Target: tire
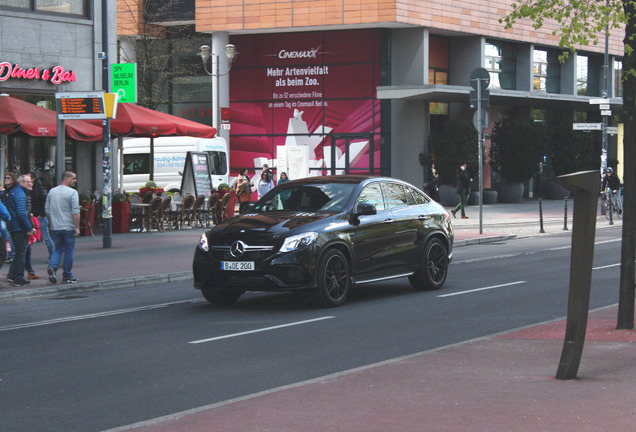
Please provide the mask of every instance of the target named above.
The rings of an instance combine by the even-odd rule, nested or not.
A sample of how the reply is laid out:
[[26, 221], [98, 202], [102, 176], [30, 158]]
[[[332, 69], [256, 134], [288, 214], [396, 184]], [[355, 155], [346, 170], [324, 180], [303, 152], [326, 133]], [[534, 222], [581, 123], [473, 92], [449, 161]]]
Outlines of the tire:
[[447, 248], [441, 240], [437, 238], [433, 238], [426, 243], [419, 266], [415, 273], [408, 278], [414, 290], [425, 290], [427, 291], [440, 289], [444, 284], [448, 273], [449, 263]]
[[210, 303], [216, 306], [231, 306], [236, 303], [243, 293], [243, 291], [224, 291], [214, 290], [210, 288], [205, 287], [201, 288], [201, 292], [204, 298]]
[[326, 307], [333, 307], [338, 306], [343, 303], [346, 299], [350, 290], [351, 285], [350, 268], [349, 263], [343, 253], [336, 249], [329, 249], [321, 258], [318, 266], [316, 278], [317, 282], [317, 297], [320, 304]]

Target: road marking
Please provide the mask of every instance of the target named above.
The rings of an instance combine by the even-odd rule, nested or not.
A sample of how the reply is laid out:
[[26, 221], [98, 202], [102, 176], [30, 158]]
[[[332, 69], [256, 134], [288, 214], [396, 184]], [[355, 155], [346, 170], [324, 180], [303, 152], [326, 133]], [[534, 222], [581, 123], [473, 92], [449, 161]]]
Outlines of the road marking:
[[285, 324], [264, 328], [237, 333], [231, 334], [188, 342], [190, 344], [198, 344], [220, 340], [252, 334], [262, 332], [284, 328], [294, 326], [316, 322], [329, 319], [336, 318], [333, 316], [327, 316], [323, 317], [302, 321]]
[[609, 268], [616, 267], [621, 265], [620, 263], [616, 263], [616, 264], [607, 265], [603, 266], [595, 267], [591, 268], [594, 270], [597, 270]]
[[201, 299], [194, 299], [192, 300], [188, 300], [172, 302], [126, 309], [116, 310], [83, 315], [60, 318], [35, 322], [22, 324], [11, 325], [0, 327], [0, 332], [48, 325], [62, 323], [77, 321], [81, 320], [98, 318], [117, 315], [163, 308], [179, 304], [201, 302], [205, 300]]
[[479, 288], [470, 290], [453, 293], [441, 295], [436, 296], [439, 298], [461, 295], [487, 290], [499, 288], [516, 285], [523, 284], [527, 282], [528, 281], [517, 281], [515, 282], [514, 282], [486, 287]]

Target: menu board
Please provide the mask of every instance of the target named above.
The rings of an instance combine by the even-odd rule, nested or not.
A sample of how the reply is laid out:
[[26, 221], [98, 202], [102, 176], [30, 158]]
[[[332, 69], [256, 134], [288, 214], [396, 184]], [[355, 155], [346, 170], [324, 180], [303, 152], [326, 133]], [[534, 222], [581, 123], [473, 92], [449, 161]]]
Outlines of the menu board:
[[102, 119], [106, 118], [104, 106], [104, 98], [102, 92], [84, 93], [73, 92], [71, 93], [56, 93], [56, 106], [59, 119]]
[[208, 154], [204, 152], [192, 152], [188, 151], [186, 157], [181, 186], [182, 193], [189, 193], [195, 196], [204, 195], [208, 198], [212, 192], [212, 182], [210, 174]]

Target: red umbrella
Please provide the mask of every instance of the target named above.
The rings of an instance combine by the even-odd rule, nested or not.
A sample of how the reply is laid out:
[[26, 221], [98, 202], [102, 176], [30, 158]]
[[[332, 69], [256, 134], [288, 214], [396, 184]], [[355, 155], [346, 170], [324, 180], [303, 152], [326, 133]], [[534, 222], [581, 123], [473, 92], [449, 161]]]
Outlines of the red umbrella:
[[[37, 137], [56, 137], [57, 133], [57, 116], [56, 112], [6, 95], [0, 95], [0, 135], [27, 135]], [[102, 140], [103, 133], [102, 128], [88, 123], [81, 120], [68, 120], [65, 123], [66, 134], [71, 138], [78, 141], [82, 141], [97, 142]]]
[[116, 118], [111, 120], [110, 124], [111, 130], [111, 134], [138, 137], [152, 137], [176, 135], [179, 136], [187, 136], [205, 138], [210, 138], [214, 137], [217, 130], [213, 127], [164, 113], [139, 106], [129, 103], [120, 103], [117, 105]]

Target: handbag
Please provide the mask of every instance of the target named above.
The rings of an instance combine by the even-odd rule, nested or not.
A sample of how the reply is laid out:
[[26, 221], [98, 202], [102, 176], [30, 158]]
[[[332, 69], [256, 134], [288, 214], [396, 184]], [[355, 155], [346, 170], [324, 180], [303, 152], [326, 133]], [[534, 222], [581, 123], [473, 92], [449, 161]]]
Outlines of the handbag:
[[239, 202], [243, 203], [251, 201], [250, 200], [250, 194], [246, 192], [240, 192], [238, 196]]

